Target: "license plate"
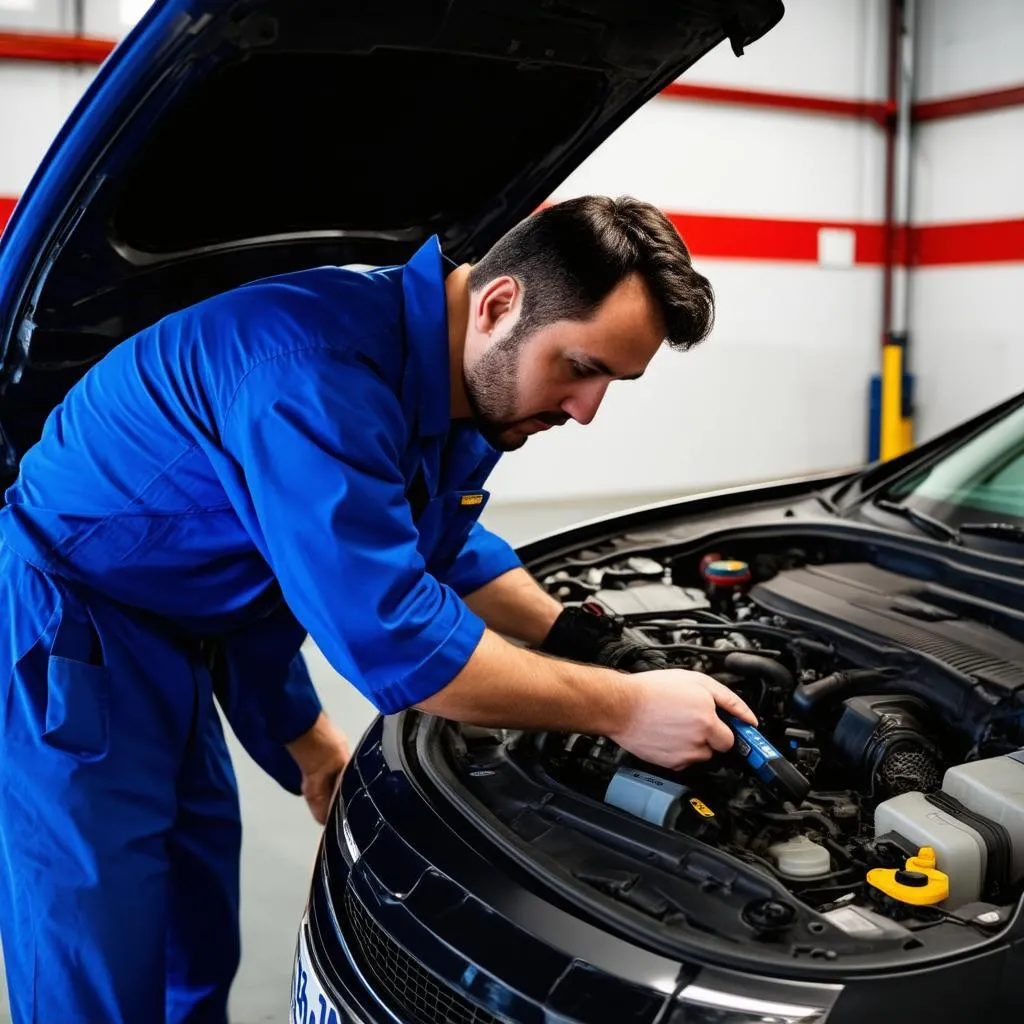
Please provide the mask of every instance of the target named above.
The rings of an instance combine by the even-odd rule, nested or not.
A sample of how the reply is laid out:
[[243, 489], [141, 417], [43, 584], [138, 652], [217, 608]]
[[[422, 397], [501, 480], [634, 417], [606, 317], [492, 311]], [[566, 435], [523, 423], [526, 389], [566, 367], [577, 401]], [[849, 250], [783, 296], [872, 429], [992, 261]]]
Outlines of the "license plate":
[[305, 937], [304, 923], [300, 929], [292, 980], [290, 1024], [348, 1024], [353, 1020], [334, 1004], [324, 991], [313, 969]]

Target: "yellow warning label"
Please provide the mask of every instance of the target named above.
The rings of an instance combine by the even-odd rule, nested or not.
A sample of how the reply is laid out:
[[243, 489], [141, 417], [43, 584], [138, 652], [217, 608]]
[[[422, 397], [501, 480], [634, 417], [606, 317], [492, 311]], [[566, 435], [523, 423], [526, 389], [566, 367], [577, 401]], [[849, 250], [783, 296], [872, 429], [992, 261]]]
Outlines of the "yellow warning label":
[[698, 798], [695, 797], [690, 799], [691, 806], [701, 815], [705, 817], [714, 817], [715, 815], [711, 809]]
[[469, 494], [461, 496], [460, 504], [463, 506], [473, 506], [481, 504], [483, 500], [483, 494], [478, 493], [476, 494]]

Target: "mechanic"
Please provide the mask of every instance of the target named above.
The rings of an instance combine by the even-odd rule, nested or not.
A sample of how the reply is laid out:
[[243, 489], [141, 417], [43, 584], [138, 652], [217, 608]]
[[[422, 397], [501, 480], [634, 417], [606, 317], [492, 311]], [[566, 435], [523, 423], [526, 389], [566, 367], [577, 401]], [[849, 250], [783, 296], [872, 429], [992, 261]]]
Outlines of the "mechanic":
[[14, 1021], [88, 1024], [223, 1021], [239, 955], [240, 804], [214, 698], [248, 752], [284, 786], [304, 796], [321, 824], [349, 752], [346, 739], [324, 715], [299, 651], [308, 632], [337, 671], [386, 714], [409, 708], [481, 724], [605, 734], [643, 759], [675, 768], [731, 747], [733, 736], [716, 714], [719, 706], [754, 722], [748, 707], [709, 676], [674, 669], [612, 624], [578, 609], [564, 609], [532, 580], [508, 545], [477, 522], [488, 495], [482, 486], [500, 455], [555, 424], [591, 422], [611, 381], [638, 378], [663, 342], [684, 350], [706, 337], [713, 319], [713, 294], [672, 225], [656, 208], [636, 200], [589, 196], [548, 207], [510, 230], [476, 265], [453, 265], [432, 237], [404, 265], [368, 271], [321, 267], [256, 281], [176, 312], [117, 346], [71, 390], [25, 457], [0, 516], [3, 675], [0, 828], [0, 921]]

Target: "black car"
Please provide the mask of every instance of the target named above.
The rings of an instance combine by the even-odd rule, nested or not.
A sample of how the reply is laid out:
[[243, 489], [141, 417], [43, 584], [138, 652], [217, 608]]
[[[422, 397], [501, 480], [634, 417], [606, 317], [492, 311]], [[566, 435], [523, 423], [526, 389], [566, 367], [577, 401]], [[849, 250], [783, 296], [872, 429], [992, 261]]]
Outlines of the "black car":
[[[637, 761], [603, 737], [518, 732], [462, 726], [412, 711], [377, 720], [364, 736], [345, 775], [317, 859], [294, 979], [293, 1020], [442, 1022], [853, 1022], [1016, 1020], [1024, 993], [1024, 750], [1024, 398], [1023, 394], [905, 456], [861, 471], [728, 491], [637, 510], [560, 533], [521, 549], [524, 563], [549, 591], [567, 603], [592, 603], [660, 647], [679, 665], [708, 672], [739, 690], [760, 718], [765, 749], [745, 747], [675, 774]], [[779, 757], [806, 785], [780, 789]]]

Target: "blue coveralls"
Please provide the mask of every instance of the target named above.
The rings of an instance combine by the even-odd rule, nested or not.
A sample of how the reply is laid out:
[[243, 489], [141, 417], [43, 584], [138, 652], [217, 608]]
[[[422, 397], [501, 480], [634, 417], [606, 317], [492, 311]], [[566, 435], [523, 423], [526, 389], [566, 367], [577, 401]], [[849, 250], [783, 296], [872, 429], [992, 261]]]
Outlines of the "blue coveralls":
[[239, 812], [234, 778], [211, 691], [249, 753], [287, 788], [298, 792], [299, 772], [282, 745], [308, 729], [321, 707], [298, 650], [308, 630], [335, 669], [388, 714], [413, 704], [448, 684], [466, 662], [485, 628], [460, 598], [520, 563], [511, 548], [476, 522], [487, 498], [482, 485], [499, 457], [469, 422], [451, 421], [444, 278], [450, 266], [434, 237], [406, 265], [362, 273], [328, 266], [255, 282], [172, 315], [123, 343], [88, 373], [48, 419], [42, 439], [25, 456], [0, 518], [0, 666], [3, 677], [0, 769], [0, 923], [15, 1021], [48, 1024], [225, 1020], [227, 995], [239, 958], [238, 913]]

